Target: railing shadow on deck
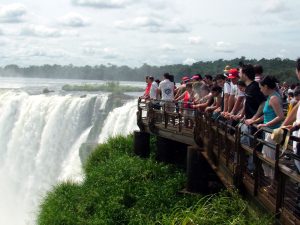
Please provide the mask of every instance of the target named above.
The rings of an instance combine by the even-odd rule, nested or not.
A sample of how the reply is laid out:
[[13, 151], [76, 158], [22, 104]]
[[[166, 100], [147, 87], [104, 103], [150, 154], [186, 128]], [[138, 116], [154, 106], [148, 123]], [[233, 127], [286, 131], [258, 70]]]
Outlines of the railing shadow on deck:
[[[294, 164], [294, 160], [300, 160], [300, 157], [294, 154], [292, 148], [292, 141], [300, 142], [299, 138], [291, 136], [289, 145], [287, 150], [282, 153], [280, 144], [274, 144], [264, 140], [264, 134], [270, 133], [271, 129], [263, 129], [253, 134], [248, 133], [243, 131], [242, 124], [235, 124], [221, 118], [212, 119], [212, 115], [187, 108], [184, 108], [171, 102], [155, 101], [146, 101], [140, 98], [138, 102], [137, 122], [140, 130], [187, 144], [192, 146], [197, 145], [201, 150], [203, 155], [221, 179], [225, 186], [230, 187], [234, 187], [246, 193], [254, 198], [263, 205], [266, 209], [272, 213], [284, 224], [300, 224], [300, 176]], [[262, 152], [263, 145], [269, 147], [274, 154], [273, 159], [264, 156]], [[267, 177], [265, 173], [267, 170], [272, 171], [271, 176]]]

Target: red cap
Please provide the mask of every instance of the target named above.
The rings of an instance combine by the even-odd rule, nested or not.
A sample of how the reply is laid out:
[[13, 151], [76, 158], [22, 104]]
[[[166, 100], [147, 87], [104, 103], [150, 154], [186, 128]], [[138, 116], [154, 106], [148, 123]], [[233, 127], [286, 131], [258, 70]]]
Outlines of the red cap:
[[185, 76], [183, 78], [182, 76], [182, 81], [188, 81], [189, 79], [189, 77]]
[[228, 77], [230, 79], [238, 78], [239, 77], [239, 73], [237, 69], [230, 69], [228, 73], [229, 74]]

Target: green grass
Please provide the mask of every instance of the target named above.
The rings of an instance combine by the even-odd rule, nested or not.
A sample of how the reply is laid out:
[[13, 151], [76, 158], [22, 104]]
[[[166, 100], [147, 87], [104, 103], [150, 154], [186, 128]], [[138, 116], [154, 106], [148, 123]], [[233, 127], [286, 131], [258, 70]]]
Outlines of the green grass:
[[119, 82], [115, 82], [111, 81], [113, 82], [107, 82], [104, 84], [92, 84], [74, 85], [70, 85], [68, 84], [63, 86], [62, 89], [62, 90], [67, 91], [82, 91], [93, 92], [97, 91], [110, 92], [116, 93], [131, 92], [139, 92], [144, 90], [144, 89], [137, 87], [121, 85], [120, 86]]
[[70, 182], [60, 184], [48, 193], [41, 205], [38, 217], [38, 224], [43, 225], [93, 225], [139, 224], [143, 225], [152, 224], [220, 224], [268, 224], [267, 218], [259, 221], [257, 213], [248, 207], [247, 203], [240, 199], [237, 194], [231, 195], [226, 191], [214, 196], [186, 195], [177, 193], [183, 188], [186, 178], [184, 172], [173, 166], [162, 164], [150, 159], [142, 159], [133, 155], [133, 136], [109, 139], [107, 143], [98, 146], [89, 158], [84, 168], [86, 177], [83, 184], [74, 184]]

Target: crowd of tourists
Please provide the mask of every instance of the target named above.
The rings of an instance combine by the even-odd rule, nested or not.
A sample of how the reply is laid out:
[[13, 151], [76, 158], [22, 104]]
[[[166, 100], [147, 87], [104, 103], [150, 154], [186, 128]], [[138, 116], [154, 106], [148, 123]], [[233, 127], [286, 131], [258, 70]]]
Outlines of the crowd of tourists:
[[[300, 126], [300, 85], [295, 84], [281, 83], [273, 76], [265, 75], [262, 65], [241, 64], [235, 67], [226, 66], [221, 73], [213, 76], [196, 74], [191, 76], [182, 76], [180, 85], [176, 86], [173, 75], [165, 73], [161, 82], [151, 76], [146, 76], [147, 87], [142, 98], [152, 102], [153, 107], [157, 109], [163, 109], [170, 113], [175, 112], [179, 112], [183, 115], [186, 127], [193, 127], [192, 120], [190, 118], [194, 116], [196, 111], [209, 113], [213, 119], [220, 119], [225, 120], [234, 125], [241, 124], [241, 130], [243, 134], [253, 134], [264, 127], [273, 130], [284, 127], [295, 136], [300, 137], [300, 132], [298, 133]], [[262, 154], [266, 157], [275, 159], [275, 151], [265, 144], [262, 149]], [[274, 179], [274, 170], [263, 165], [264, 173], [268, 178]], [[295, 142], [293, 146], [294, 154], [300, 156], [300, 143]], [[277, 141], [271, 138], [271, 133], [265, 132], [263, 138], [270, 143]], [[300, 81], [300, 57], [296, 62], [296, 75]], [[247, 136], [242, 136], [241, 143], [250, 145], [250, 138]], [[253, 164], [250, 156], [248, 163], [248, 169], [253, 170]], [[300, 172], [300, 161], [295, 160], [296, 169]]]

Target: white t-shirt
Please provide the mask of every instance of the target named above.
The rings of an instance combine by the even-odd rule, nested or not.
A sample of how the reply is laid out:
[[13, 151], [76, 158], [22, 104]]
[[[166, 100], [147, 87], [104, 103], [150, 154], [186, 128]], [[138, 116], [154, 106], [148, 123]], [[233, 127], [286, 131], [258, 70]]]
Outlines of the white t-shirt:
[[166, 79], [161, 82], [160, 83], [158, 88], [161, 90], [162, 98], [162, 100], [174, 100], [174, 83], [167, 79]]
[[224, 89], [223, 90], [224, 94], [230, 94], [231, 90], [231, 86], [230, 83], [226, 82], [224, 84]]
[[150, 94], [149, 94], [151, 99], [157, 99], [157, 94], [158, 84], [154, 81], [153, 80], [150, 90]]
[[230, 95], [234, 95], [236, 99], [237, 98], [241, 96], [245, 96], [243, 91], [242, 93], [238, 88], [236, 84], [231, 83], [231, 90]]

